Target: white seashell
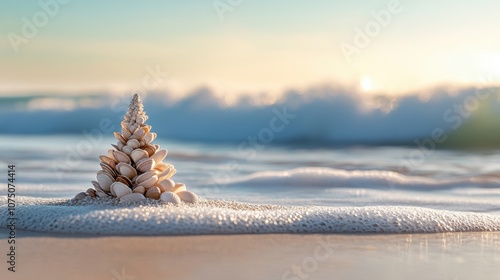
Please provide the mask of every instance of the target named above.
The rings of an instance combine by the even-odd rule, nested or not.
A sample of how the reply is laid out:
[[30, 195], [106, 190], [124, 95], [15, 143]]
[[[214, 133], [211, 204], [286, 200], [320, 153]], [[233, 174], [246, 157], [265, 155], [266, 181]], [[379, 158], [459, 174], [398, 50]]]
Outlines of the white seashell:
[[111, 189], [111, 193], [115, 195], [116, 197], [120, 198], [128, 194], [132, 193], [132, 190], [126, 185], [120, 182], [116, 182], [112, 184], [110, 188]]
[[150, 188], [147, 191], [145, 196], [148, 198], [154, 199], [157, 200], [160, 198], [161, 192], [159, 188], [154, 186]]
[[134, 182], [138, 185], [139, 185], [144, 181], [156, 175], [156, 172], [153, 171], [149, 171], [135, 177], [133, 181]]
[[139, 171], [141, 172], [145, 172], [149, 171], [154, 167], [155, 163], [155, 162], [153, 159], [149, 158], [144, 158], [139, 161], [136, 166]]
[[163, 161], [163, 160], [167, 155], [168, 151], [164, 149], [165, 150], [159, 150], [149, 158], [153, 159], [156, 163], [159, 163]]
[[147, 143], [149, 143], [153, 141], [156, 137], [156, 133], [154, 133], [148, 132], [148, 134], [147, 132], [143, 138], [143, 140]]
[[148, 158], [148, 156], [149, 156], [147, 152], [141, 149], [135, 149], [131, 154], [132, 160], [136, 163], [142, 159], [144, 158]]
[[131, 163], [130, 157], [125, 153], [121, 151], [115, 151], [113, 154], [116, 160], [119, 162]]
[[176, 183], [173, 191], [174, 192], [176, 193], [185, 191], [187, 190], [185, 184], [181, 183]]
[[165, 179], [161, 181], [155, 186], [159, 187], [162, 192], [174, 192], [175, 184], [176, 183], [172, 180], [170, 179]]
[[146, 134], [146, 130], [145, 132], [144, 128], [140, 128], [138, 129], [133, 133], [142, 139], [142, 137]]
[[116, 162], [117, 162], [113, 155], [114, 149], [108, 149], [107, 154], [108, 157], [111, 158]]
[[106, 191], [110, 191], [110, 187], [113, 182], [114, 182], [114, 178], [109, 175], [110, 174], [104, 173], [102, 173], [97, 175], [97, 179], [98, 183], [102, 190]]
[[131, 203], [138, 202], [142, 201], [146, 199], [144, 195], [139, 193], [129, 193], [131, 194], [124, 195], [124, 196], [120, 198], [120, 202], [123, 203]]
[[136, 139], [131, 139], [127, 141], [127, 146], [129, 146], [133, 148], [134, 149], [136, 149], [140, 147], [140, 144], [138, 140]]
[[86, 193], [91, 197], [93, 198], [96, 197], [96, 190], [91, 188], [87, 189]]
[[168, 167], [169, 166], [165, 163], [161, 162], [158, 163], [158, 161], [154, 169], [161, 173], [161, 172], [165, 171]]
[[163, 192], [160, 196], [160, 200], [167, 203], [180, 204], [181, 202], [181, 200], [179, 196], [172, 192]]
[[139, 193], [143, 194], [147, 191], [146, 190], [143, 186], [138, 186], [134, 188], [133, 191], [135, 193]]
[[127, 145], [123, 147], [122, 150], [125, 154], [130, 155], [131, 153], [134, 149], [133, 147]]
[[197, 203], [198, 201], [198, 196], [192, 192], [190, 191], [183, 191], [175, 193], [182, 201], [192, 203]]
[[146, 118], [142, 116], [140, 116], [136, 118], [136, 122], [139, 124], [144, 124], [144, 123], [146, 120]]
[[171, 178], [176, 172], [175, 168], [171, 167], [169, 167], [164, 171], [159, 174], [158, 177], [160, 181]]
[[148, 156], [152, 156], [156, 151], [158, 149], [154, 146], [146, 143], [146, 144], [143, 148], [143, 150], [147, 152], [148, 154]]
[[123, 175], [130, 179], [131, 179], [137, 176], [137, 172], [135, 168], [133, 168], [130, 164], [122, 162], [121, 162], [116, 166], [118, 171]]
[[121, 133], [124, 139], [128, 139], [132, 134], [132, 133], [127, 127], [123, 127], [122, 125], [122, 128]]
[[145, 187], [147, 189], [153, 186], [157, 183], [158, 179], [159, 178], [155, 175], [146, 180], [142, 182], [141, 181], [141, 185]]

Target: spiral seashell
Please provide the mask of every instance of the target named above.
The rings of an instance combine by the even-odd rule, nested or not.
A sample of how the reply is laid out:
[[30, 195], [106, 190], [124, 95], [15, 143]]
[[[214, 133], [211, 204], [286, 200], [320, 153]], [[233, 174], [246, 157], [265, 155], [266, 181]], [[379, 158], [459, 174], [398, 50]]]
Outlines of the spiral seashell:
[[[86, 197], [99, 198], [111, 196], [119, 198], [121, 202], [137, 202], [149, 198], [177, 204], [183, 200], [187, 202], [196, 202], [199, 198], [193, 193], [187, 191], [184, 184], [174, 182], [171, 178], [177, 172], [172, 164], [163, 161], [169, 152], [165, 149], [160, 151], [160, 146], [152, 143], [158, 135], [151, 131], [151, 126], [146, 124], [148, 117], [144, 111], [144, 106], [136, 93], [131, 102], [128, 110], [120, 124], [121, 128], [119, 132], [114, 132], [114, 136], [117, 140], [116, 144], [112, 144], [113, 149], [107, 150], [107, 154], [99, 157], [100, 165], [102, 169], [97, 172], [97, 181], [92, 181], [94, 188], [84, 193]], [[78, 195], [83, 198], [83, 193]]]

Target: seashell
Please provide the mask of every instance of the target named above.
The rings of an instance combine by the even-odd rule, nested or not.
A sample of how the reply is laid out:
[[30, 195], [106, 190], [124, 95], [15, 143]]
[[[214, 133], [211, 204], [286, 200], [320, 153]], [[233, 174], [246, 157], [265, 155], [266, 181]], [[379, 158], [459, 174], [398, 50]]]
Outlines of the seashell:
[[136, 135], [142, 139], [142, 138], [146, 133], [145, 129], [141, 127], [142, 128], [138, 128], [134, 133], [134, 135]]
[[132, 134], [132, 133], [126, 126], [125, 128], [122, 124], [122, 128], [121, 133], [124, 139], [128, 139]]
[[140, 184], [146, 188], [147, 189], [153, 186], [157, 183], [158, 179], [159, 178], [155, 175], [153, 176], [148, 179], [145, 179], [147, 180], [141, 182]]
[[114, 178], [109, 175], [109, 174], [106, 173], [102, 173], [97, 175], [97, 179], [99, 187], [104, 191], [110, 191], [110, 187], [113, 182], [114, 182]]
[[100, 191], [96, 191], [96, 195], [101, 198], [104, 198], [110, 196], [104, 192]]
[[134, 149], [139, 148], [141, 146], [138, 140], [136, 139], [129, 139], [127, 142], [127, 146], [129, 146], [133, 148]]
[[148, 198], [151, 198], [157, 200], [160, 198], [161, 192], [159, 188], [154, 186], [150, 188], [147, 191], [145, 196]]
[[153, 145], [147, 144], [143, 147], [144, 148], [142, 149], [148, 153], [148, 157], [153, 155], [155, 153], [157, 149]]
[[171, 178], [176, 172], [175, 168], [171, 167], [169, 167], [164, 171], [159, 174], [158, 177], [160, 181]]
[[150, 132], [146, 133], [142, 140], [143, 140], [147, 143], [149, 143], [153, 141], [156, 137], [156, 133], [153, 133]]
[[116, 170], [114, 168], [107, 164], [103, 162], [101, 162], [100, 165], [103, 171], [107, 172], [107, 173], [113, 177], [115, 177], [117, 174]]
[[119, 198], [120, 198], [128, 194], [132, 193], [132, 190], [126, 185], [120, 182], [114, 182], [111, 186], [110, 188], [113, 195]]
[[131, 179], [137, 176], [137, 172], [135, 168], [133, 168], [130, 164], [122, 162], [119, 162], [116, 167], [117, 169], [120, 173], [121, 174]]
[[117, 143], [112, 145], [114, 149], [108, 149], [107, 154], [99, 157], [102, 170], [97, 171], [97, 180], [92, 182], [94, 189], [88, 189], [85, 196], [96, 197], [103, 197], [114, 196], [120, 198], [121, 202], [132, 202], [142, 200], [146, 198], [161, 199], [163, 193], [163, 201], [174, 203], [179, 203], [183, 200], [195, 203], [198, 199], [194, 193], [187, 192], [185, 184], [177, 183], [170, 179], [177, 171], [172, 164], [163, 161], [168, 154], [168, 150], [160, 150], [160, 146], [151, 142], [156, 139], [157, 134], [151, 131], [151, 126], [144, 123], [148, 120], [139, 96], [135, 93], [128, 110], [120, 124], [120, 132], [114, 132]]
[[197, 203], [198, 201], [199, 200], [197, 195], [190, 191], [183, 191], [175, 193], [182, 201], [192, 203]]
[[181, 202], [181, 201], [180, 197], [176, 194], [172, 192], [163, 192], [160, 196], [160, 200], [167, 203], [180, 204]]
[[163, 160], [167, 155], [168, 151], [164, 149], [163, 150], [159, 150], [149, 158], [153, 159], [156, 163], [159, 163], [163, 161]]
[[132, 160], [136, 163], [140, 160], [144, 158], [148, 158], [149, 157], [148, 152], [141, 149], [135, 149], [131, 154]]
[[185, 184], [181, 183], [175, 183], [174, 191], [172, 192], [176, 193], [180, 192], [187, 191]]
[[86, 193], [91, 197], [93, 198], [96, 197], [96, 190], [95, 190], [91, 188], [90, 188], [88, 189], [87, 189]]
[[139, 116], [136, 118], [136, 122], [139, 124], [144, 124], [144, 123], [146, 120], [145, 116]]
[[114, 151], [113, 156], [114, 154], [115, 159], [119, 162], [131, 163], [130, 157], [125, 153], [121, 151]]
[[87, 193], [83, 192], [78, 193], [73, 199], [76, 200], [81, 200], [85, 198], [86, 196], [87, 198]]
[[155, 163], [155, 162], [153, 159], [149, 158], [145, 158], [138, 161], [136, 165], [137, 169], [141, 172], [145, 172], [149, 171], [154, 167]]
[[134, 186], [133, 185], [131, 180], [127, 177], [123, 175], [119, 175], [116, 179], [116, 182], [120, 182], [130, 187]]
[[133, 147], [126, 145], [122, 148], [122, 150], [125, 154], [130, 155], [131, 153], [134, 149]]
[[116, 149], [121, 151], [125, 145], [123, 143], [119, 142], [117, 144], [118, 149]]
[[156, 186], [160, 188], [161, 192], [165, 192], [166, 191], [170, 192], [174, 192], [175, 184], [175, 183], [173, 180], [169, 179], [165, 179], [156, 184]]
[[154, 169], [161, 173], [161, 172], [165, 171], [168, 167], [168, 165], [166, 163], [160, 162], [158, 163], [157, 163]]
[[126, 140], [120, 133], [116, 132], [114, 132], [114, 135], [117, 140], [124, 145], [125, 145], [127, 141]]
[[124, 195], [124, 196], [120, 198], [120, 202], [123, 203], [130, 203], [139, 202], [145, 200], [146, 198], [143, 194], [137, 193], [129, 193], [131, 194]]
[[138, 186], [134, 188], [133, 191], [135, 193], [139, 193], [143, 194], [147, 191], [146, 190], [143, 186]]

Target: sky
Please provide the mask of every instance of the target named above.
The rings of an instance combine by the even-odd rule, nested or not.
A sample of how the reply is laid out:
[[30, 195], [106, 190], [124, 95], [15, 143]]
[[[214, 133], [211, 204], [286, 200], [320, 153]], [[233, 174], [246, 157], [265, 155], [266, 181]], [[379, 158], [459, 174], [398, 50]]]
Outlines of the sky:
[[463, 86], [500, 83], [500, 39], [498, 35], [500, 2], [491, 0], [456, 0], [426, 1], [422, 0], [380, 1], [290, 0], [267, 1], [259, 0], [153, 1], [41, 0], [37, 1], [1, 1], [0, 10], [0, 95], [49, 92], [65, 94], [99, 91], [120, 92], [142, 87], [151, 90], [169, 89], [182, 95], [195, 88], [205, 86], [214, 87], [223, 94], [278, 92], [293, 88], [305, 88], [323, 84], [349, 88], [369, 94], [404, 94], [442, 85]]

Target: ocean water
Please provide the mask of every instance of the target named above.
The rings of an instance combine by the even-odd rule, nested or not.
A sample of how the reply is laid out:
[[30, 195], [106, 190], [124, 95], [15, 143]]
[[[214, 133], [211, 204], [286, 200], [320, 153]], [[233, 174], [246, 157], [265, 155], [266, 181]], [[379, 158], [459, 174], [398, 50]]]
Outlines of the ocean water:
[[[49, 232], [113, 235], [227, 234], [240, 233], [332, 233], [340, 232], [376, 233], [482, 231], [500, 231], [500, 151], [493, 149], [478, 151], [425, 149], [414, 146], [344, 146], [340, 147], [272, 144], [251, 148], [241, 149], [243, 142], [213, 142], [174, 141], [159, 136], [154, 142], [169, 150], [167, 161], [175, 165], [178, 171], [172, 179], [183, 183], [202, 198], [201, 204], [176, 206], [150, 202], [140, 204], [124, 205], [111, 202], [74, 204], [69, 201], [76, 193], [89, 189], [99, 167], [98, 155], [105, 153], [115, 139], [109, 136], [93, 137], [84, 134], [18, 135], [3, 134], [0, 138], [0, 168], [7, 174], [8, 165], [15, 164], [17, 229]], [[7, 176], [3, 175], [0, 187], [0, 226], [6, 226], [8, 217], [7, 192]]]

